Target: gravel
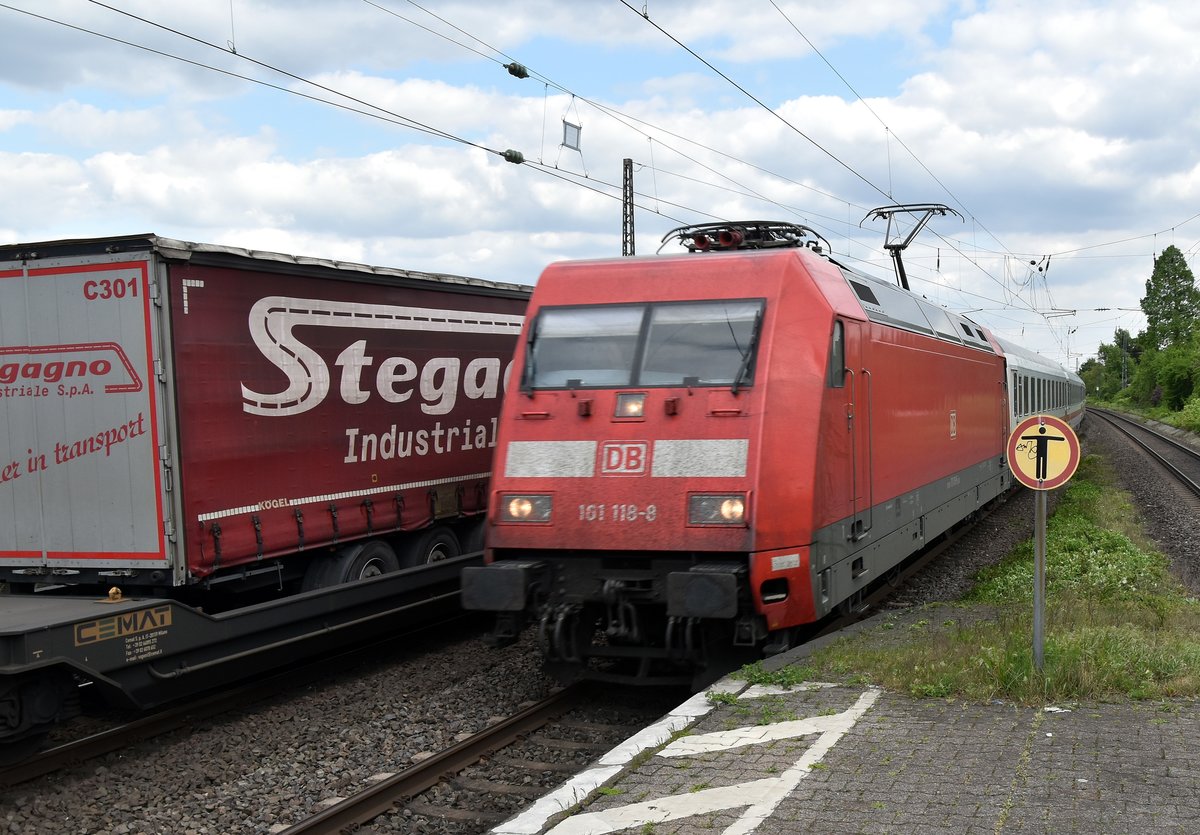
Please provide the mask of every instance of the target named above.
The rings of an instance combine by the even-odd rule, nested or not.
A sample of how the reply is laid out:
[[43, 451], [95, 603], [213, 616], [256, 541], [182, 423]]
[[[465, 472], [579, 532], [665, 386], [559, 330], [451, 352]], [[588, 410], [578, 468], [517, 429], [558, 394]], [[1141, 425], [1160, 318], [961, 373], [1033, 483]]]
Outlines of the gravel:
[[[1127, 443], [1122, 443], [1118, 431], [1103, 421], [1093, 419], [1086, 423], [1087, 436], [1096, 452], [1104, 456], [1117, 474], [1120, 487], [1132, 495], [1142, 529], [1156, 543], [1159, 550], [1168, 557], [1174, 574], [1193, 595], [1200, 596], [1200, 531], [1197, 527], [1195, 505], [1191, 496], [1185, 489], [1170, 482], [1148, 461], [1145, 455]], [[1155, 424], [1157, 430], [1169, 429], [1173, 437], [1200, 450], [1200, 437]]]
[[[310, 686], [236, 714], [202, 722], [191, 729], [144, 742], [122, 752], [6, 791], [0, 798], [0, 835], [61, 835], [105, 833], [116, 835], [229, 835], [278, 832], [316, 808], [320, 801], [350, 793], [378, 774], [395, 772], [543, 696], [552, 684], [540, 671], [539, 655], [529, 629], [525, 638], [511, 647], [493, 651], [474, 638], [448, 638], [437, 646], [415, 648], [376, 665], [338, 673], [332, 683]], [[1185, 585], [1200, 593], [1200, 539], [1189, 507], [1140, 455], [1120, 442], [1114, 431], [1095, 419], [1087, 421], [1081, 435], [1086, 450], [1104, 455], [1119, 474], [1122, 487], [1134, 495], [1146, 531], [1159, 532], [1159, 544]], [[893, 604], [906, 607], [959, 598], [980, 568], [998, 560], [1033, 532], [1033, 492], [1020, 491], [902, 591]]]
[[277, 832], [307, 815], [322, 801], [350, 793], [365, 785], [374, 774], [393, 773], [517, 710], [520, 704], [544, 697], [552, 683], [540, 672], [541, 659], [531, 637], [503, 650], [488, 649], [475, 637], [420, 648], [386, 662], [338, 674], [333, 682], [307, 686], [298, 692], [140, 744], [97, 761], [7, 790], [0, 798], [0, 833], [60, 835], [107, 833], [115, 835], [229, 835]]
[[[917, 575], [911, 578], [887, 600], [888, 609], [899, 609], [958, 599], [972, 588], [975, 577], [980, 570], [1003, 559], [1020, 543], [1032, 537], [1034, 528], [1034, 491], [1022, 489], [1012, 494], [1001, 506], [979, 522], [972, 530]], [[1055, 503], [1056, 495], [1048, 495], [1048, 507]]]

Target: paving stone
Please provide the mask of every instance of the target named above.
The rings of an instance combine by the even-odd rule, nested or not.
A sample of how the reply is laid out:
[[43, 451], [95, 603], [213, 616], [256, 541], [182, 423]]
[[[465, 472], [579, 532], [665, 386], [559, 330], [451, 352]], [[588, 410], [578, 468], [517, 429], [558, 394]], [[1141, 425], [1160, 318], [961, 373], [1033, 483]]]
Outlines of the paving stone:
[[1004, 704], [976, 705], [916, 698], [842, 685], [717, 703], [697, 719], [688, 734], [641, 756], [609, 783], [618, 793], [595, 793], [566, 817], [558, 816], [543, 824], [501, 825], [496, 834], [602, 835], [609, 832], [652, 832], [656, 835], [782, 835], [796, 831], [1008, 835], [1016, 833], [1200, 833], [1200, 703], [1186, 699], [1163, 704], [1099, 704], [1052, 712]]

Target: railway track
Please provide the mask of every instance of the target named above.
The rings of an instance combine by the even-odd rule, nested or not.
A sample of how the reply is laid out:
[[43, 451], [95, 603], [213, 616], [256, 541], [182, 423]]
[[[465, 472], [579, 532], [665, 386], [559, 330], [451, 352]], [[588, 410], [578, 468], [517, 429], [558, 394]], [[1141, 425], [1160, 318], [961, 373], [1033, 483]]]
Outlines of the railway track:
[[515, 814], [678, 703], [686, 694], [672, 687], [613, 696], [593, 681], [570, 685], [511, 716], [400, 772], [377, 775], [376, 781], [349, 797], [331, 799], [317, 812], [287, 828], [278, 830], [276, 835], [326, 835], [353, 831], [383, 816], [390, 816], [398, 825], [380, 824], [378, 831], [450, 832], [485, 831]]
[[[385, 764], [354, 779], [366, 794], [292, 806], [292, 811], [312, 811], [312, 816], [302, 821], [287, 812], [277, 815], [273, 834], [294, 821], [286, 832], [349, 832], [371, 819], [374, 832], [482, 832], [516, 814], [635, 732], [676, 706], [687, 695], [679, 691], [648, 706], [636, 702], [647, 699], [648, 690], [635, 690], [636, 699], [602, 720], [573, 709], [575, 689], [558, 694], [555, 703], [535, 706], [516, 718], [493, 724], [485, 735], [470, 738], [409, 768], [389, 770]], [[42, 763], [28, 763], [0, 779], [16, 782], [81, 762], [87, 757], [129, 746], [130, 732], [143, 739], [197, 723], [206, 716], [237, 710], [239, 703], [214, 699], [211, 708], [193, 702], [171, 715], [155, 715], [138, 720], [146, 726], [117, 729], [46, 752]], [[890, 576], [875, 592], [856, 602], [847, 616], [822, 631], [834, 630], [876, 611], [893, 586], [899, 586], [924, 569], [971, 531], [971, 525], [962, 525]], [[270, 691], [246, 697], [246, 701], [271, 698]], [[299, 683], [294, 672], [288, 684], [293, 690]]]
[[1196, 505], [1200, 508], [1200, 452], [1190, 445], [1175, 440], [1133, 419], [1108, 410], [1089, 408], [1089, 416], [1101, 419], [1116, 429], [1153, 459], [1171, 475], [1173, 479], [1190, 492]]
[[[353, 831], [386, 815], [412, 825], [378, 825], [374, 831], [450, 832], [482, 832], [503, 822], [633, 733], [673, 707], [688, 695], [682, 688], [636, 689], [635, 695], [655, 693], [635, 708], [622, 708], [623, 722], [598, 722], [575, 716], [593, 707], [596, 699], [610, 698], [600, 682], [591, 681], [570, 686], [442, 752], [401, 772], [377, 775], [377, 781], [350, 797], [332, 799], [326, 807], [288, 828], [278, 830], [276, 835], [327, 835]], [[906, 580], [922, 571], [972, 531], [973, 524], [962, 524], [904, 565], [812, 637], [829, 634], [871, 615]], [[540, 752], [549, 748], [576, 756], [551, 760]]]
[[[253, 682], [178, 702], [163, 709], [135, 716], [72, 738], [69, 726], [59, 733], [65, 740], [0, 766], [0, 787], [14, 786], [131, 746], [139, 742], [186, 728], [203, 720], [240, 710], [303, 686], [330, 678], [330, 669], [345, 669], [378, 661], [389, 648], [408, 641], [419, 642], [435, 635], [444, 635], [447, 630], [471, 620], [470, 616], [456, 615], [403, 633], [351, 647], [343, 652], [323, 655]], [[126, 715], [129, 711], [113, 711], [117, 715]], [[102, 720], [91, 724], [101, 726], [105, 724]]]
[[62, 742], [32, 753], [27, 757], [0, 767], [0, 787], [11, 787], [131, 746], [135, 743], [186, 727], [189, 723], [241, 708], [279, 692], [279, 684], [266, 681], [250, 686], [228, 691], [161, 710]]
[[[357, 701], [379, 688], [331, 690], [331, 698], [355, 708], [324, 710], [315, 694], [298, 709], [282, 706], [283, 719], [275, 719], [272, 708], [258, 708], [220, 722], [219, 738], [228, 741], [229, 763], [205, 770], [226, 747], [214, 751], [211, 722], [195, 721], [195, 741], [184, 743], [186, 760], [157, 759], [157, 748], [108, 762], [99, 781], [90, 777], [91, 769], [66, 769], [53, 779], [79, 801], [65, 802], [62, 793], [30, 794], [24, 799], [7, 794], [30, 827], [13, 831], [34, 831], [33, 821], [62, 820], [65, 808], [90, 831], [110, 831], [116, 822], [138, 822], [144, 831], [185, 831], [202, 823], [229, 832], [326, 832], [351, 831], [465, 835], [485, 831], [532, 805], [617, 745], [677, 706], [687, 695], [679, 689], [659, 698], [654, 689], [599, 687], [597, 695], [534, 728], [508, 728], [515, 740], [496, 752], [497, 742], [470, 741], [457, 750], [458, 766], [438, 752], [471, 731], [502, 726], [493, 719], [469, 720], [464, 701], [444, 672], [466, 662], [491, 671], [469, 688], [472, 697], [482, 694], [499, 712], [504, 693], [527, 692], [527, 700], [542, 695], [517, 685], [524, 664], [498, 666], [491, 653], [463, 663], [454, 657], [414, 655], [406, 680], [383, 687], [392, 694], [383, 702]], [[111, 792], [133, 792], [165, 771], [176, 773], [182, 789], [171, 794], [170, 804], [187, 810], [194, 801], [222, 810], [254, 809], [255, 813], [205, 810], [169, 815], [149, 806], [132, 817], [74, 808], [96, 793], [98, 782]], [[890, 579], [898, 585], [972, 529], [963, 526]], [[438, 671], [429, 683], [450, 695], [420, 704], [406, 681], [421, 682], [421, 667]], [[365, 769], [356, 765], [359, 757], [353, 744], [307, 744], [328, 735], [361, 740], [362, 758], [376, 762]], [[416, 771], [392, 783], [392, 779], [414, 763], [438, 778], [421, 792]], [[360, 788], [372, 790], [374, 797], [356, 812], [341, 804]], [[872, 611], [883, 603], [866, 597], [857, 611]], [[220, 774], [242, 774], [236, 785], [222, 785]], [[438, 739], [438, 746], [406, 741], [417, 735]], [[164, 750], [179, 745], [182, 734], [165, 737]], [[292, 734], [288, 731], [306, 723], [314, 728], [310, 734]], [[307, 788], [293, 787], [289, 778], [302, 774]], [[351, 717], [364, 715], [376, 717], [356, 726]], [[254, 726], [254, 732], [237, 728], [240, 721]], [[281, 737], [278, 753], [267, 744]], [[204, 800], [196, 801], [197, 788], [203, 786]], [[436, 723], [445, 733], [429, 733]], [[275, 791], [287, 800], [272, 802]], [[280, 762], [278, 778], [270, 776]], [[73, 755], [60, 752], [69, 764]], [[370, 818], [372, 823], [346, 822]]]

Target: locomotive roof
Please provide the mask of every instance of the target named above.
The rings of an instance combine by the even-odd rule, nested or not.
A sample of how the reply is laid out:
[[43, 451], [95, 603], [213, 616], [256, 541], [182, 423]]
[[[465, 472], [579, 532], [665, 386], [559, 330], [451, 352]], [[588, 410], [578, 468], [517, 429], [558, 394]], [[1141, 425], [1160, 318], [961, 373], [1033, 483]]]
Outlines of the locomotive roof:
[[[893, 284], [839, 265], [871, 320], [961, 343], [996, 353], [983, 328], [968, 318], [947, 310]], [[1080, 380], [1077, 376], [1050, 359], [1015, 343], [991, 334], [1010, 366], [1068, 380]]]
[[947, 341], [962, 344], [992, 353], [996, 353], [984, 330], [977, 324], [966, 317], [948, 310], [897, 286], [838, 264], [869, 318], [873, 321], [932, 336]]
[[[851, 269], [829, 257], [829, 242], [813, 229], [804, 225], [769, 221], [722, 221], [713, 223], [680, 227], [669, 232], [663, 238], [664, 244], [674, 237], [691, 252], [722, 251], [726, 252], [750, 249], [792, 249], [817, 253], [839, 267], [869, 318], [874, 321], [996, 354], [995, 347], [981, 327], [965, 317], [951, 312], [899, 287]], [[931, 211], [932, 206], [908, 207], [897, 206], [892, 209], [917, 208]]]
[[0, 262], [7, 262], [141, 252], [155, 252], [165, 259], [238, 269], [251, 269], [269, 272], [306, 273], [388, 284], [434, 283], [453, 286], [446, 289], [516, 297], [529, 297], [532, 287], [451, 274], [417, 271], [229, 246], [185, 241], [146, 233], [132, 235], [58, 240], [0, 245]]

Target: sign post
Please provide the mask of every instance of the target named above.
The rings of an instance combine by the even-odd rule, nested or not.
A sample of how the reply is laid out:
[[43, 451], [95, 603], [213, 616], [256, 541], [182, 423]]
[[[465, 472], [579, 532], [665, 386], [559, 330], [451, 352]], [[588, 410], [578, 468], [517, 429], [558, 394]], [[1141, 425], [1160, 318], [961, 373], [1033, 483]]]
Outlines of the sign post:
[[1007, 446], [1008, 464], [1018, 481], [1036, 491], [1034, 530], [1035, 556], [1034, 574], [1033, 653], [1034, 666], [1040, 674], [1043, 670], [1047, 507], [1046, 492], [1064, 484], [1072, 477], [1079, 463], [1080, 451], [1078, 439], [1069, 425], [1057, 417], [1046, 415], [1035, 415], [1019, 423], [1010, 435]]

